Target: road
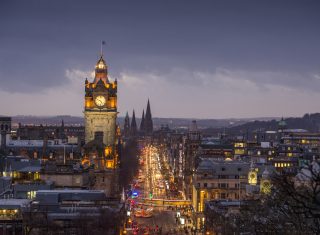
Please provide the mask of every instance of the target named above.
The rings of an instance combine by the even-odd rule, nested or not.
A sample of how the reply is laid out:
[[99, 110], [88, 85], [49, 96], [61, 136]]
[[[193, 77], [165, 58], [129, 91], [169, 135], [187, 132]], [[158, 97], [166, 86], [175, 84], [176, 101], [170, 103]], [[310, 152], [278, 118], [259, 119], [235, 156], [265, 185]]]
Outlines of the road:
[[[151, 207], [150, 206], [142, 205], [138, 203], [140, 197], [156, 199], [168, 199], [167, 193], [169, 190], [169, 183], [162, 174], [162, 167], [159, 157], [159, 153], [157, 148], [153, 146], [146, 146], [142, 152], [141, 159], [143, 163], [140, 166], [138, 180], [139, 196], [135, 200], [135, 208], [141, 208], [141, 207], [145, 210]], [[135, 225], [136, 222], [140, 232], [134, 234], [160, 234], [160, 232], [153, 232], [157, 228], [161, 230], [161, 234], [187, 234], [182, 227], [182, 225], [177, 224], [176, 218], [177, 212], [165, 207], [154, 207], [152, 217], [148, 218], [144, 218], [136, 217], [134, 211], [131, 215], [131, 219]], [[145, 232], [147, 230], [150, 232]]]
[[[175, 217], [175, 213], [171, 211], [160, 211], [156, 210], [155, 212], [154, 210], [154, 216], [150, 218], [137, 218], [135, 219], [139, 225], [140, 228], [144, 228], [148, 227], [153, 229], [157, 226], [159, 227], [158, 228], [162, 230], [162, 234], [180, 234], [175, 231], [172, 230], [177, 229], [178, 225], [176, 224]], [[149, 233], [152, 234], [157, 234], [155, 233]]]

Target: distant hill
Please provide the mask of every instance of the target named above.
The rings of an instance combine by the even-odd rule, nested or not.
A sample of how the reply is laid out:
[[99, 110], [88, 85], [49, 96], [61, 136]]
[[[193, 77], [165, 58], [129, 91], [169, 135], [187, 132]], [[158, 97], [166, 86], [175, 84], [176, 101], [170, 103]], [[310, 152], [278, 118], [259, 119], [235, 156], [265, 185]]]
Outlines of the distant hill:
[[[206, 134], [215, 134], [224, 132], [231, 135], [238, 135], [247, 133], [251, 133], [258, 130], [278, 130], [278, 123], [279, 119], [272, 119], [274, 120], [264, 121], [257, 120], [252, 122], [248, 122], [240, 125], [224, 128], [208, 128], [203, 132]], [[320, 132], [320, 113], [315, 113], [313, 114], [306, 114], [302, 117], [293, 117], [284, 119], [287, 125], [286, 129], [304, 129], [310, 132]]]

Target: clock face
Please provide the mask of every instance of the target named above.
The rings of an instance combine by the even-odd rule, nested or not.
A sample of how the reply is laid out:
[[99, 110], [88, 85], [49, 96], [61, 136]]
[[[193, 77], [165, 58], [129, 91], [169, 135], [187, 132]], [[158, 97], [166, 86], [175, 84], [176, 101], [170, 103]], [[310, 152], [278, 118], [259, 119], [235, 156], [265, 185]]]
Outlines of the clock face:
[[255, 173], [250, 173], [249, 177], [252, 179], [254, 179], [256, 177]]
[[104, 96], [97, 96], [95, 99], [95, 101], [96, 105], [100, 107], [104, 105], [106, 102], [106, 100]]
[[266, 182], [263, 182], [263, 187], [268, 188], [272, 187], [271, 186], [269, 182], [268, 181], [264, 181]]

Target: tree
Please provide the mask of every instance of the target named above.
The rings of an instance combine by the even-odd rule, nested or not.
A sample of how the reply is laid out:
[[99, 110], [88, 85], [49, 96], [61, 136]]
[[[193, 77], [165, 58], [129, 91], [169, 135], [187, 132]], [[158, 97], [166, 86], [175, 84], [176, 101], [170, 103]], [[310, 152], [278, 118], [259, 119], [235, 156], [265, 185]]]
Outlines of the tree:
[[314, 161], [310, 166], [305, 166], [296, 176], [288, 175], [274, 174], [272, 177], [272, 187], [271, 194], [262, 196], [259, 200], [249, 202], [247, 207], [241, 210], [240, 223], [244, 225], [248, 231], [257, 234], [265, 233], [290, 234], [320, 234], [320, 167], [318, 162]]

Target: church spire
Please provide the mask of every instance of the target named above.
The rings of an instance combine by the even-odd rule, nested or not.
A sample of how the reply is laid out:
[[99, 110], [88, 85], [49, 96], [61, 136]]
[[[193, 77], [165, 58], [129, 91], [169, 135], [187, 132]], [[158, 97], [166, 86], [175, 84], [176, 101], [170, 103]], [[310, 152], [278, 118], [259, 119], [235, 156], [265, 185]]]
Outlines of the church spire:
[[130, 119], [127, 111], [126, 116], [124, 122], [124, 136], [129, 136], [130, 132]]
[[144, 108], [143, 110], [140, 126], [140, 130], [141, 132], [145, 131], [145, 119]]
[[136, 136], [137, 132], [137, 126], [135, 116], [135, 111], [133, 110], [132, 118], [131, 123], [131, 134], [132, 136]]
[[147, 107], [145, 117], [145, 130], [147, 134], [151, 134], [153, 131], [153, 123], [151, 111], [149, 98], [148, 100]]

